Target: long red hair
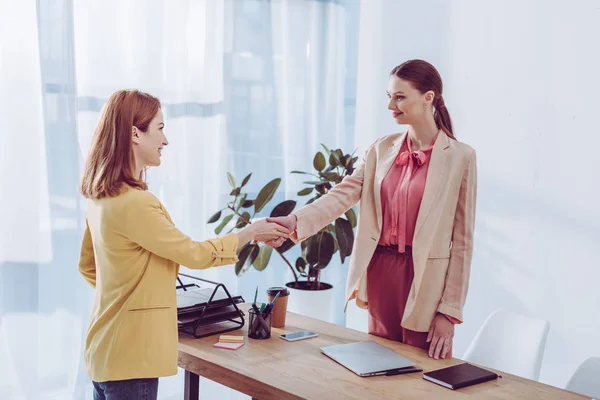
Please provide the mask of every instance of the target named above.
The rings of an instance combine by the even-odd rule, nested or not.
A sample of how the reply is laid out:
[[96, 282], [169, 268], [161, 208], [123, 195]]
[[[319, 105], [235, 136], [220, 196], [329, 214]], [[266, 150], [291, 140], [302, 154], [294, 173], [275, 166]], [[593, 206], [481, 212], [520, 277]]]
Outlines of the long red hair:
[[92, 199], [117, 196], [124, 184], [147, 191], [147, 185], [141, 176], [135, 176], [135, 162], [132, 145], [132, 130], [134, 126], [143, 132], [147, 132], [149, 124], [161, 107], [160, 101], [155, 97], [137, 90], [119, 90], [111, 95], [104, 107], [93, 138], [91, 147], [81, 182], [80, 190], [84, 197]]

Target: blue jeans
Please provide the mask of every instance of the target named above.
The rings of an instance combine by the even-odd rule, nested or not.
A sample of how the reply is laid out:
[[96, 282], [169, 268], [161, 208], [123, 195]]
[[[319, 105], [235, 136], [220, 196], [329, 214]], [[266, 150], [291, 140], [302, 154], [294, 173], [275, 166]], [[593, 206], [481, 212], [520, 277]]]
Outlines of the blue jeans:
[[145, 378], [143, 379], [135, 379], [115, 381], [100, 382], [102, 383], [93, 382], [94, 390], [93, 400], [157, 400], [158, 384], [158, 378]]

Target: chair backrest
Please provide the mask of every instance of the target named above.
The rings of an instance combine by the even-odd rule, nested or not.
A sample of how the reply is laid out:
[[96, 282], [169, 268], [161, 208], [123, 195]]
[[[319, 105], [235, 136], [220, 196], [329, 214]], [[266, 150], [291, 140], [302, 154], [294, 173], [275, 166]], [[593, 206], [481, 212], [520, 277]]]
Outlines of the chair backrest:
[[506, 310], [497, 310], [488, 317], [479, 331], [463, 357], [463, 360], [533, 380], [539, 380], [540, 371], [548, 333], [550, 325], [548, 321], [530, 317]]
[[565, 388], [567, 390], [578, 393], [582, 395], [598, 399], [600, 399], [600, 357], [591, 357], [584, 361], [577, 369], [567, 384]]

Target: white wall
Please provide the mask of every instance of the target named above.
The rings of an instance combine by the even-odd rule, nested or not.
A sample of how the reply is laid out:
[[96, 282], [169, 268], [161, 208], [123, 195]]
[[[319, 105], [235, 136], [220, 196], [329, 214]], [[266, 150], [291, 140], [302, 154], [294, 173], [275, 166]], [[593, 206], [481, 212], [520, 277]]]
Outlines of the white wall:
[[473, 146], [478, 152], [479, 192], [474, 258], [472, 267], [471, 286], [465, 310], [465, 323], [457, 328], [454, 354], [460, 358], [485, 318], [495, 309], [502, 307], [549, 320], [551, 325], [541, 377], [542, 382], [562, 387], [580, 362], [590, 356], [600, 356], [600, 290], [600, 267], [595, 251], [600, 235], [599, 182], [600, 162], [596, 157], [600, 142], [597, 116], [600, 112], [600, 54], [597, 47], [600, 34], [600, 8], [595, 0], [565, 1], [486, 1], [472, 0], [434, 1], [366, 0], [361, 3], [361, 30], [357, 114], [357, 147], [363, 151], [376, 137], [399, 130], [393, 123], [387, 110], [385, 92], [388, 73], [396, 65], [410, 58], [424, 58], [440, 69], [445, 85], [444, 98], [453, 119], [457, 137]]

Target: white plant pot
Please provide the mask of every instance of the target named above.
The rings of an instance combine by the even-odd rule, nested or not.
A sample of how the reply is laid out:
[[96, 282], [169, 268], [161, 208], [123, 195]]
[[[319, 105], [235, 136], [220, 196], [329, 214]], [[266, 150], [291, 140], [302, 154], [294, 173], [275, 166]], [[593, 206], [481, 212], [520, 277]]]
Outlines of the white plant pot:
[[324, 290], [302, 290], [293, 288], [291, 283], [286, 285], [290, 292], [288, 303], [288, 311], [328, 322], [333, 322], [332, 312], [333, 286]]

